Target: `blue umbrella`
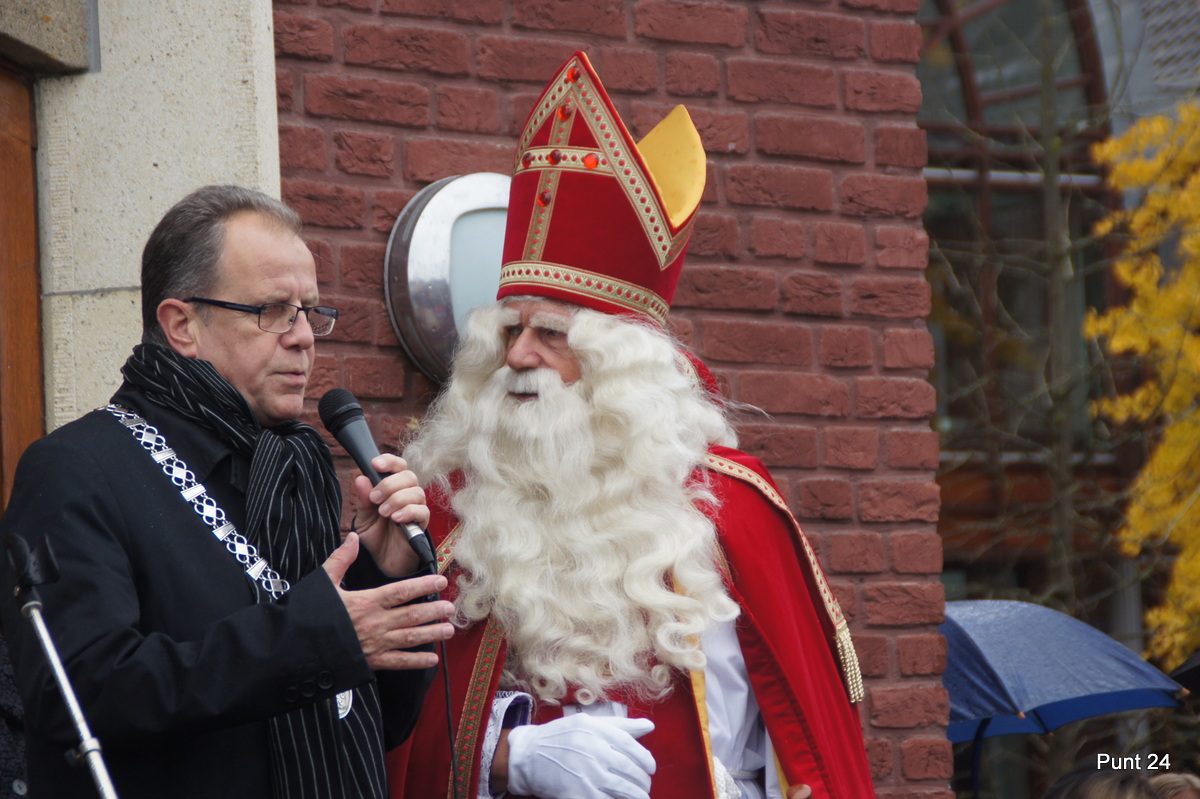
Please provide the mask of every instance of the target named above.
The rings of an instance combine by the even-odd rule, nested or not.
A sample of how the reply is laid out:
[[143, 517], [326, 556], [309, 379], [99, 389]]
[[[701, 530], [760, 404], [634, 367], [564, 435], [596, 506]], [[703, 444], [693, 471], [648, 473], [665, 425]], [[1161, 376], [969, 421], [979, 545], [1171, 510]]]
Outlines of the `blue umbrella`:
[[1006, 734], [1048, 732], [1070, 722], [1094, 716], [1138, 708], [1180, 706], [1175, 695], [1182, 687], [1123, 645], [1089, 625], [1060, 612], [1030, 603], [1000, 600], [977, 600], [946, 603], [946, 619], [939, 628], [949, 644], [943, 682], [951, 701], [948, 738], [955, 743]]

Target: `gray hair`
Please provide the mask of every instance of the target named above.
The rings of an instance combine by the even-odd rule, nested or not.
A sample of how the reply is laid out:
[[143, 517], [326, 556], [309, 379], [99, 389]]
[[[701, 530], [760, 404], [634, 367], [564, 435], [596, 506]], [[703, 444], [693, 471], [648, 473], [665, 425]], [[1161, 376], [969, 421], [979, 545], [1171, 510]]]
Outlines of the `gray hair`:
[[164, 215], [150, 236], [143, 251], [141, 273], [141, 292], [143, 331], [142, 342], [167, 346], [167, 340], [157, 321], [157, 308], [162, 301], [169, 298], [179, 299], [208, 293], [216, 284], [223, 251], [226, 221], [241, 213], [256, 213], [299, 236], [302, 225], [299, 215], [284, 203], [259, 191], [231, 185], [209, 185], [196, 190], [181, 200]]

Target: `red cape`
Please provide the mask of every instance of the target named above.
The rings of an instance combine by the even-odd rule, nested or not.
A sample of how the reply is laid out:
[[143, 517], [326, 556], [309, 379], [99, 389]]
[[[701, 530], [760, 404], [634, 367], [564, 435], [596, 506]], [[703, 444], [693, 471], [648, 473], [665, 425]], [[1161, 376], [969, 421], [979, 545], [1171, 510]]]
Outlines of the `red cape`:
[[[761, 462], [736, 450], [716, 447], [708, 457], [708, 476], [720, 506], [716, 520], [730, 594], [743, 610], [736, 627], [750, 677], [786, 785], [808, 784], [815, 799], [870, 799], [874, 794], [858, 713], [849, 697], [861, 698], [862, 686], [845, 622], [811, 550]], [[417, 728], [406, 744], [389, 754], [389, 774], [393, 799], [428, 799], [445, 796], [475, 799], [480, 746], [499, 679], [505, 646], [502, 633], [494, 624], [480, 623], [457, 634], [447, 645], [455, 739], [452, 755], [446, 718], [445, 688], [441, 674], [429, 692]], [[657, 730], [642, 740], [660, 763], [651, 790], [653, 799], [680, 799], [714, 795], [708, 775], [707, 737], [702, 727], [703, 703], [684, 674], [668, 701], [644, 708], [630, 707], [630, 714], [654, 718]], [[456, 524], [443, 497], [431, 497], [434, 516], [430, 526], [441, 566], [452, 579], [445, 598], [454, 598], [453, 531]]]

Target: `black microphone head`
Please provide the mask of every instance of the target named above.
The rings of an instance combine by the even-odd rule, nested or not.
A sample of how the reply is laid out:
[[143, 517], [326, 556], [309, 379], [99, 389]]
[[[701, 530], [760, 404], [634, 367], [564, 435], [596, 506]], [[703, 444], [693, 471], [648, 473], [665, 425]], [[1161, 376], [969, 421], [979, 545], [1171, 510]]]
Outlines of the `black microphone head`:
[[342, 388], [334, 388], [326, 392], [319, 402], [318, 411], [321, 421], [328, 431], [335, 436], [349, 423], [355, 419], [364, 417], [363, 410], [352, 393]]

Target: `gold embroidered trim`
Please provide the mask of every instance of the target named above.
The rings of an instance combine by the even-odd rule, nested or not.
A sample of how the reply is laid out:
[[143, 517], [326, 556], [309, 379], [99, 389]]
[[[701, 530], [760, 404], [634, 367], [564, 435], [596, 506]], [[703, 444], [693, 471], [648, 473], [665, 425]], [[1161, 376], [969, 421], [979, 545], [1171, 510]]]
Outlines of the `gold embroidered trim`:
[[546, 170], [541, 172], [531, 214], [524, 251], [528, 260], [540, 260], [546, 240], [545, 231], [549, 229], [554, 208], [561, 171], [553, 170]]
[[[599, 97], [603, 89], [593, 85], [589, 74], [582, 66], [578, 58], [572, 58], [549, 85], [529, 119], [520, 137], [513, 174], [524, 168], [523, 159], [534, 136], [553, 113], [559, 117], [546, 153], [558, 149], [565, 154], [569, 149], [558, 146], [568, 140], [569, 127], [582, 119], [599, 145], [600, 158], [610, 165], [610, 172], [624, 192], [631, 207], [635, 209], [647, 240], [652, 245], [661, 271], [673, 263], [688, 241], [695, 215], [672, 236], [668, 219], [653, 181], [644, 173], [637, 159], [626, 147], [636, 148], [622, 122]], [[545, 166], [529, 166], [554, 172], [564, 169], [563, 162], [553, 166], [547, 159]], [[587, 152], [571, 148], [571, 152]]]
[[459, 729], [455, 741], [452, 777], [448, 799], [469, 796], [469, 785], [475, 769], [475, 754], [478, 747], [478, 739], [486, 729], [487, 695], [497, 663], [502, 637], [498, 623], [489, 617], [472, 672], [460, 719]]
[[437, 563], [438, 573], [444, 575], [453, 562], [453, 553], [456, 542], [461, 530], [461, 524], [458, 524], [452, 531], [442, 542], [437, 551]]
[[665, 325], [669, 304], [657, 294], [639, 286], [586, 270], [538, 261], [512, 261], [502, 267], [499, 286], [520, 285], [548, 286], [586, 298], [598, 298], [646, 315], [661, 325]]
[[[526, 171], [547, 170], [572, 171], [610, 176], [615, 175], [615, 171], [609, 161], [600, 150], [592, 148], [560, 147], [550, 146], [526, 150], [513, 175]], [[596, 163], [592, 166], [588, 166], [587, 158], [593, 156]]]
[[710, 468], [754, 485], [778, 508], [785, 513], [797, 535], [812, 569], [822, 600], [835, 628], [835, 639], [841, 668], [851, 702], [860, 702], [865, 698], [865, 694], [858, 660], [849, 631], [848, 624], [830, 587], [813, 549], [783, 498], [773, 486], [756, 472], [734, 461], [709, 453], [706, 457], [706, 465]]

